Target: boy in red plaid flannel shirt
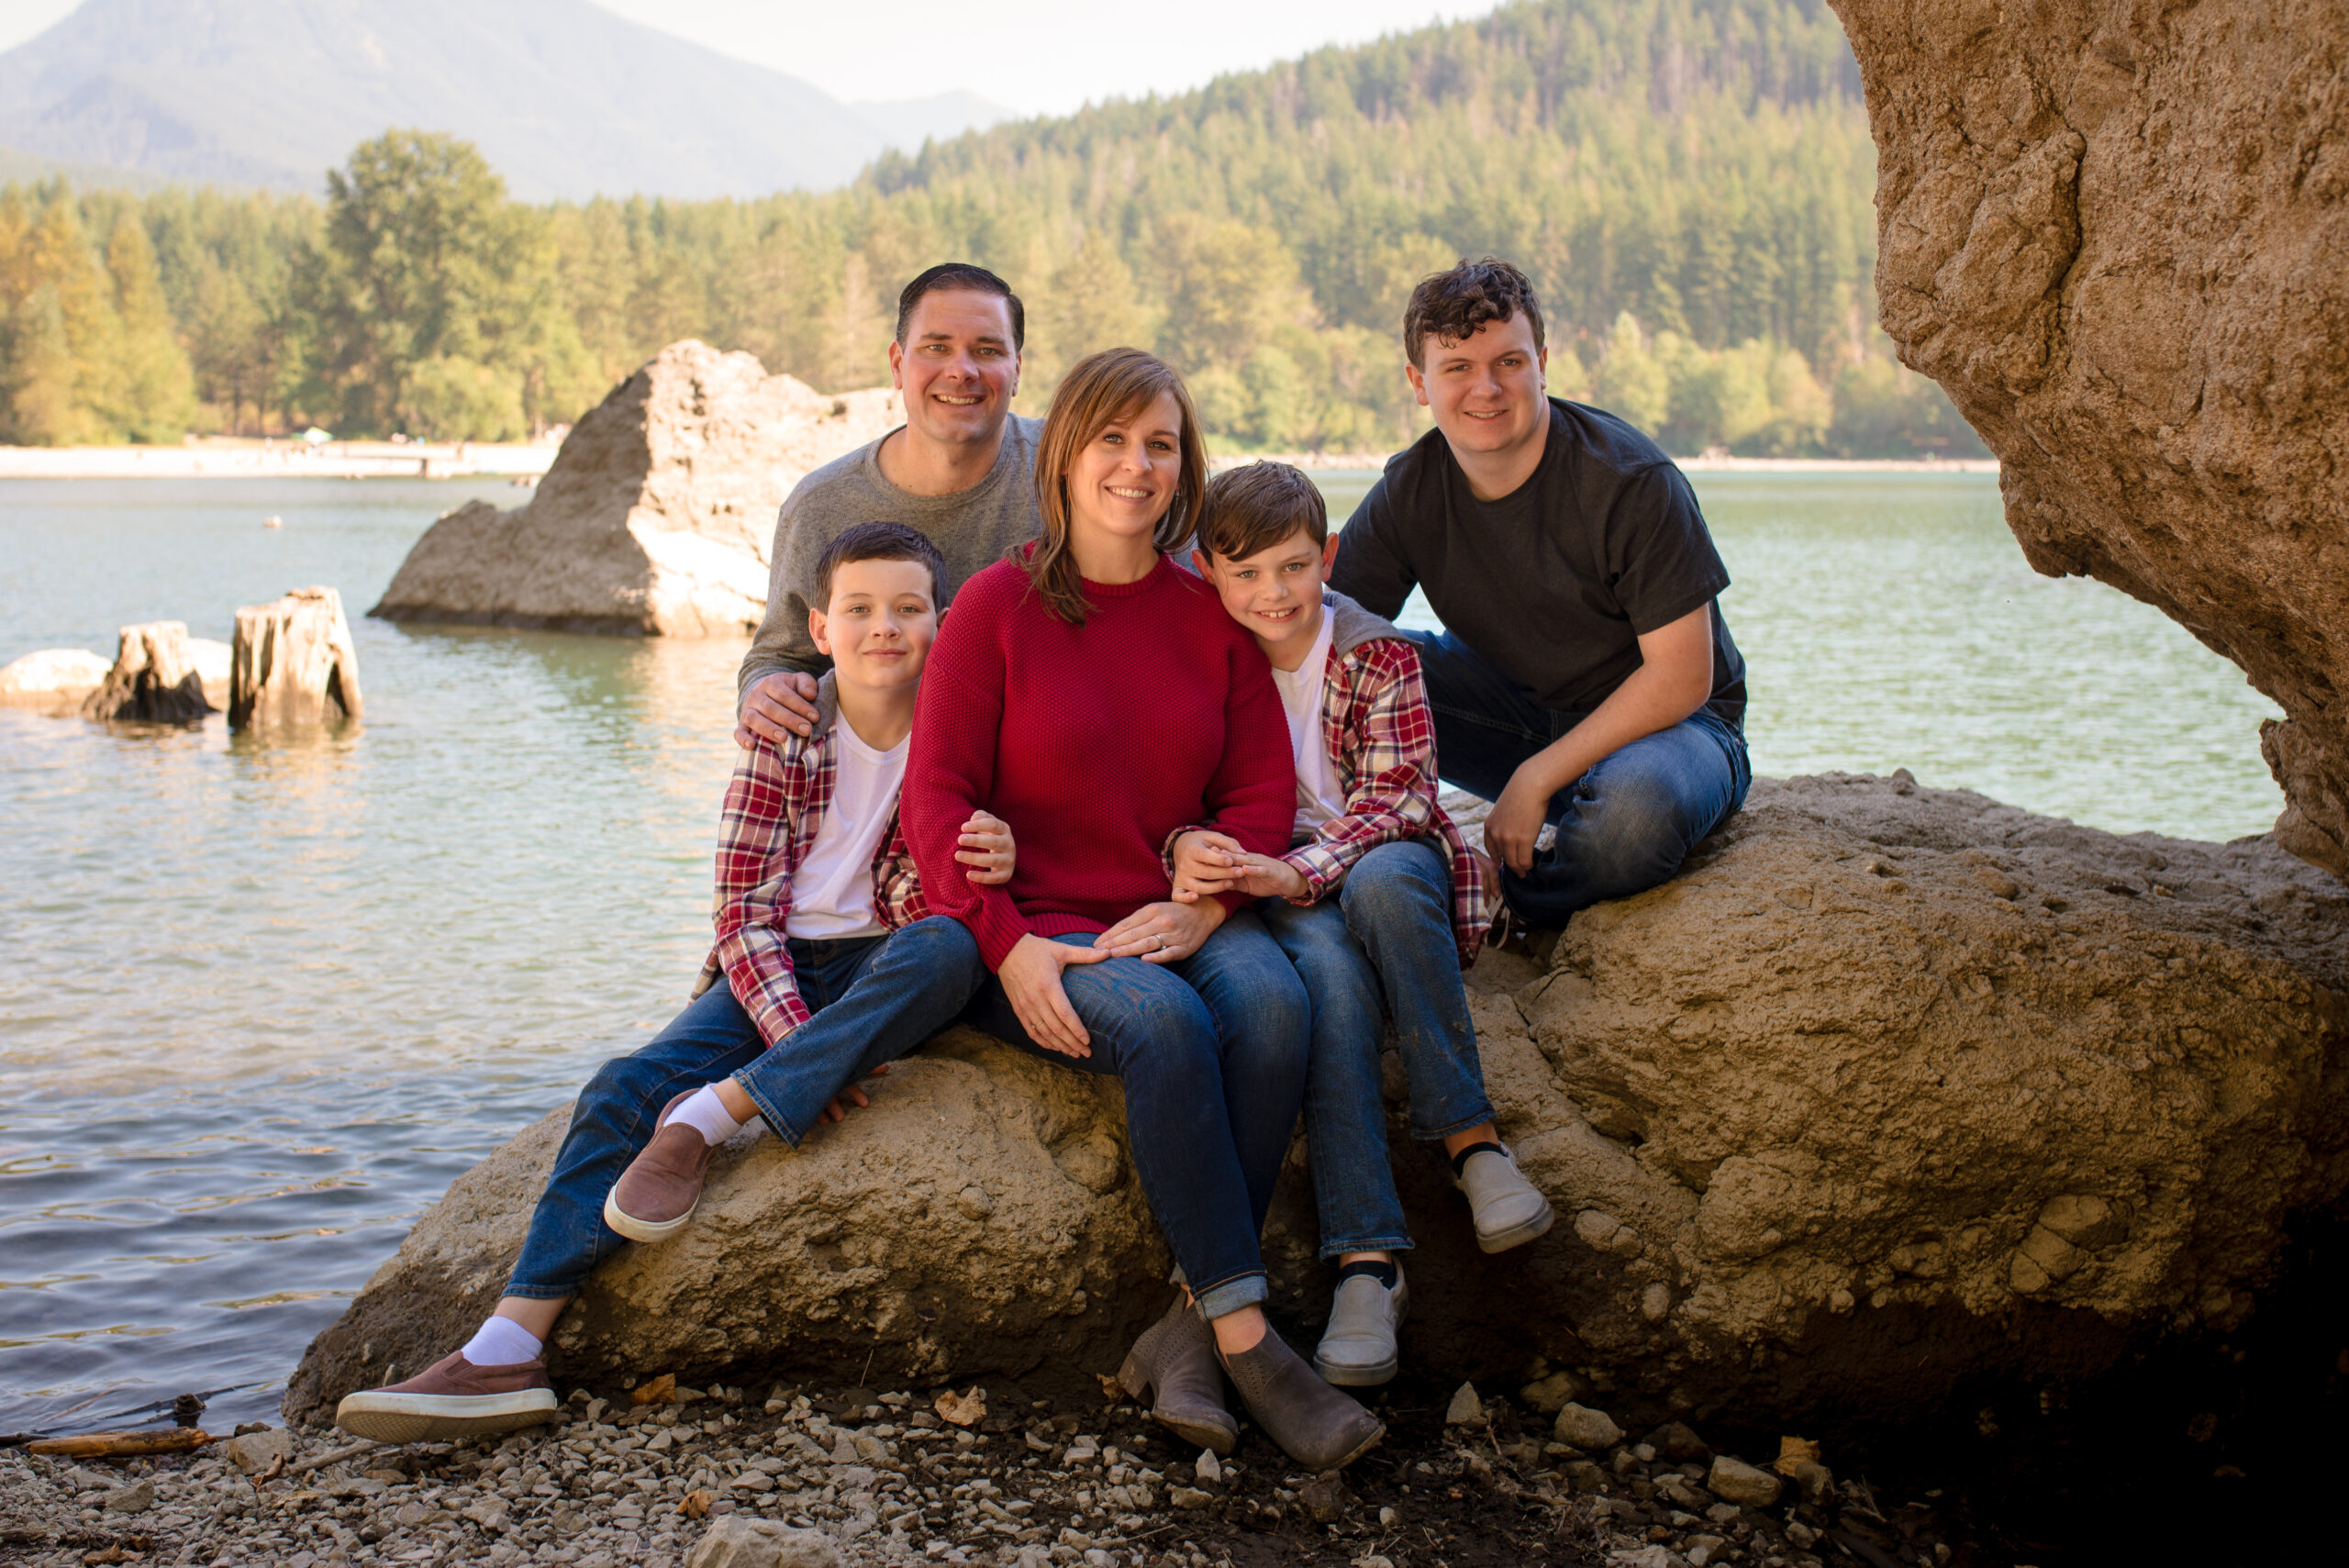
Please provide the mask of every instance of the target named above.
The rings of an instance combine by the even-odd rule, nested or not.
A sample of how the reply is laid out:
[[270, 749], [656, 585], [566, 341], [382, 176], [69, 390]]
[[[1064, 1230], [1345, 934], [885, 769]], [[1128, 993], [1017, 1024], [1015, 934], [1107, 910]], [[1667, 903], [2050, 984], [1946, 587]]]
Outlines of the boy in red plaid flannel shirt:
[[1319, 490], [1292, 466], [1261, 462], [1223, 473], [1208, 485], [1196, 560], [1235, 620], [1250, 630], [1271, 661], [1288, 716], [1299, 771], [1293, 848], [1283, 857], [1251, 854], [1225, 836], [1197, 828], [1177, 835], [1169, 853], [1178, 899], [1236, 888], [1266, 899], [1259, 913], [1307, 982], [1315, 1014], [1305, 1118], [1322, 1231], [1321, 1255], [1341, 1263], [1330, 1321], [1314, 1360], [1324, 1379], [1348, 1386], [1384, 1384], [1398, 1370], [1396, 1334], [1408, 1300], [1395, 1253], [1411, 1245], [1387, 1157], [1379, 1056], [1388, 1014], [1408, 1084], [1413, 1136], [1444, 1143], [1483, 1250], [1494, 1253], [1529, 1242], [1550, 1228], [1553, 1212], [1497, 1138], [1483, 1084], [1461, 971], [1473, 962], [1489, 924], [1481, 864], [1438, 804], [1434, 731], [1416, 651], [1391, 625], [1323, 586], [1334, 545]]
[[[605, 1064], [582, 1095], [502, 1301], [466, 1346], [412, 1380], [346, 1397], [337, 1421], [354, 1435], [399, 1441], [473, 1436], [548, 1421], [555, 1410], [541, 1343], [594, 1265], [627, 1240], [659, 1241], [691, 1220], [712, 1151], [755, 1117], [793, 1143], [867, 1100], [857, 1085], [955, 1018], [988, 976], [974, 940], [958, 921], [928, 914], [898, 822], [897, 804], [919, 675], [937, 626], [939, 551], [923, 535], [899, 523], [864, 523], [845, 530], [824, 553], [810, 592], [812, 638], [835, 664], [820, 682], [812, 734], [759, 742], [742, 754], [726, 796], [717, 860], [716, 941], [692, 1005], [641, 1051]], [[983, 816], [965, 824], [958, 858], [978, 882], [1008, 880], [1012, 848], [1004, 825]]]

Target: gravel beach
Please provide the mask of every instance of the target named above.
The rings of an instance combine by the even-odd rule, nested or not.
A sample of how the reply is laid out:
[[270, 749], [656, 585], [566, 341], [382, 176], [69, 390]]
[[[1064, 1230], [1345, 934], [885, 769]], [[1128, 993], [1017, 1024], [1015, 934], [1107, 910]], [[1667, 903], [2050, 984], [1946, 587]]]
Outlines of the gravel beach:
[[328, 1564], [573, 1563], [584, 1568], [747, 1568], [950, 1562], [1036, 1568], [1237, 1568], [1279, 1561], [1383, 1568], [1556, 1562], [1647, 1568], [1816, 1568], [1824, 1562], [1937, 1564], [1976, 1561], [1926, 1502], [1900, 1506], [1813, 1462], [1788, 1475], [1708, 1450], [1700, 1435], [1678, 1424], [1636, 1438], [1537, 1381], [1514, 1398], [1481, 1398], [1475, 1390], [1387, 1390], [1376, 1403], [1390, 1428], [1386, 1443], [1341, 1476], [1301, 1474], [1252, 1429], [1230, 1460], [1179, 1449], [1132, 1404], [1032, 1400], [1005, 1383], [972, 1390], [662, 1389], [647, 1403], [573, 1392], [558, 1424], [483, 1443], [361, 1447], [336, 1434], [254, 1428], [195, 1455], [104, 1462], [0, 1452], [0, 1561], [28, 1563]]

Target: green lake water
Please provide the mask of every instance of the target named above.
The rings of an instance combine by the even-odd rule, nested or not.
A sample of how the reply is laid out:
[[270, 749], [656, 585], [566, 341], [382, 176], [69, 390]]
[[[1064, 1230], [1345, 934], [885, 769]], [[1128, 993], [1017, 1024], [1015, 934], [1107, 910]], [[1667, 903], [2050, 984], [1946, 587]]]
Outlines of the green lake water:
[[[710, 849], [732, 749], [728, 731], [739, 642], [673, 642], [356, 622], [365, 725], [294, 743], [230, 738], [222, 720], [159, 734], [0, 709], [0, 1429], [84, 1425], [189, 1388], [215, 1393], [212, 1429], [270, 1414], [295, 1358], [457, 1173], [572, 1093], [600, 1059], [638, 1046], [683, 1003], [706, 944]], [[2001, 522], [1995, 481], [1983, 475], [1707, 475], [1695, 480], [1735, 583], [1722, 604], [1750, 666], [1750, 733], [1758, 773], [1908, 768], [1926, 785], [1967, 788], [2098, 827], [2221, 840], [2266, 830], [2281, 803], [2256, 754], [2257, 722], [2276, 712], [2228, 665], [2155, 612], [2097, 584], [2034, 576]], [[118, 624], [168, 617], [226, 641], [235, 607], [317, 582], [337, 585], [355, 616], [371, 604], [430, 518], [476, 495], [510, 506], [523, 494], [492, 482], [0, 482], [0, 662], [47, 646], [112, 651]], [[1339, 518], [1369, 484], [1364, 474], [1324, 477]]]

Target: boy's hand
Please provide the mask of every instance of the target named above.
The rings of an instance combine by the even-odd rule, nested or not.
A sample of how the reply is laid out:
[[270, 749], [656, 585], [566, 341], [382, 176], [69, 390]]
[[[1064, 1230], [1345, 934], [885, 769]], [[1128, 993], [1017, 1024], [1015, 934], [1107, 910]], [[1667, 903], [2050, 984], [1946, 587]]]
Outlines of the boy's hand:
[[997, 885], [1008, 883], [1013, 873], [1017, 851], [1009, 826], [984, 810], [977, 810], [962, 827], [956, 860], [966, 867], [965, 877], [973, 884]]
[[800, 672], [773, 671], [752, 684], [744, 695], [735, 736], [737, 746], [749, 751], [760, 738], [779, 745], [790, 735], [805, 736], [810, 732], [817, 712], [814, 704], [818, 684], [816, 678]]
[[[851, 1084], [834, 1096], [818, 1117], [816, 1124], [819, 1126], [842, 1120], [851, 1107], [868, 1107], [870, 1102], [860, 1084]], [[875, 1068], [869, 1076], [885, 1075], [890, 1070], [886, 1063]]]
[[1237, 890], [1237, 861], [1245, 854], [1242, 845], [1227, 835], [1199, 828], [1178, 836], [1171, 858], [1174, 870], [1173, 898], [1179, 903], [1193, 904], [1208, 895]]
[[1089, 1034], [1068, 999], [1061, 977], [1065, 966], [1099, 962], [1110, 956], [1097, 946], [1088, 949], [1049, 940], [1030, 934], [1020, 938], [996, 973], [1030, 1039], [1042, 1048], [1076, 1058], [1090, 1057]]
[[1285, 859], [1249, 853], [1239, 858], [1237, 890], [1257, 897], [1303, 898], [1309, 895], [1309, 886], [1303, 873]]
[[1222, 922], [1226, 913], [1222, 905], [1209, 898], [1192, 903], [1163, 901], [1142, 906], [1096, 939], [1095, 951], [1105, 955], [1136, 957], [1149, 962], [1170, 963], [1194, 954]]

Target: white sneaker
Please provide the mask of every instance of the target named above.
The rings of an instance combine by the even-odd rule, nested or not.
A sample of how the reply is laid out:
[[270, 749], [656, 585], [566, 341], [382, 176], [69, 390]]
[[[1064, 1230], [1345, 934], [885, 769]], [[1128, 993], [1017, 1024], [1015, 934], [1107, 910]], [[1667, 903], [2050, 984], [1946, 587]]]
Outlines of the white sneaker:
[[1338, 1386], [1374, 1386], [1391, 1381], [1398, 1370], [1397, 1331], [1408, 1309], [1408, 1288], [1398, 1262], [1397, 1284], [1390, 1289], [1374, 1276], [1360, 1273], [1342, 1279], [1335, 1291], [1326, 1329], [1314, 1355], [1314, 1366], [1324, 1381]]
[[1467, 1161], [1453, 1184], [1468, 1196], [1478, 1245], [1486, 1253], [1497, 1253], [1528, 1243], [1549, 1230], [1555, 1215], [1546, 1197], [1520, 1173], [1512, 1151], [1502, 1146], [1481, 1146]]

